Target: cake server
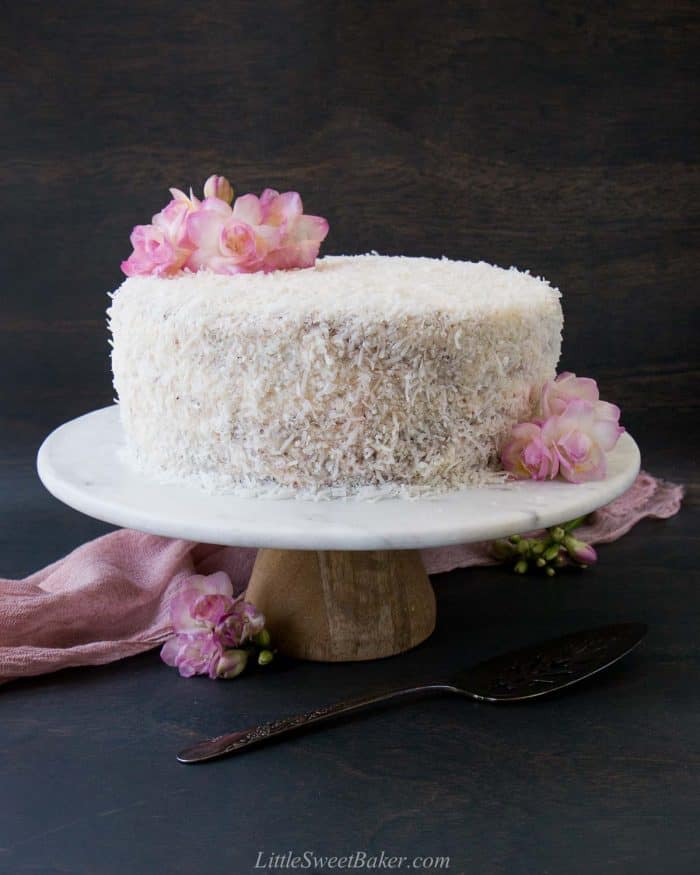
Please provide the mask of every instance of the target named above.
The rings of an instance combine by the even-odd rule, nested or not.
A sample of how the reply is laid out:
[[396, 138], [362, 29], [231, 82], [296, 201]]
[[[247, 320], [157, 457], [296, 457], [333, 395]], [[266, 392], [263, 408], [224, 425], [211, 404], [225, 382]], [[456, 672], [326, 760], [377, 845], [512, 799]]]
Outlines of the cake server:
[[457, 694], [480, 702], [497, 703], [520, 702], [538, 698], [561, 690], [587, 678], [614, 664], [638, 645], [647, 631], [647, 627], [639, 622], [606, 626], [571, 634], [490, 659], [449, 679], [390, 689], [326, 706], [298, 715], [284, 718], [202, 741], [181, 751], [176, 758], [182, 763], [196, 763], [239, 752], [290, 733], [312, 727], [340, 716], [355, 714], [377, 704], [412, 696], [440, 693]]

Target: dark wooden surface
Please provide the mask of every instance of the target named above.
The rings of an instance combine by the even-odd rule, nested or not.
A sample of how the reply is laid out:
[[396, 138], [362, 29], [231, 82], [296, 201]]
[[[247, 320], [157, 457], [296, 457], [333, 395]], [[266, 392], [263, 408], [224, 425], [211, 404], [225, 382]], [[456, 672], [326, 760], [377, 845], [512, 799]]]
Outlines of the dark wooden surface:
[[[169, 185], [198, 185], [211, 172], [225, 172], [242, 192], [270, 185], [301, 190], [309, 210], [330, 218], [327, 252], [385, 252], [481, 259], [528, 268], [562, 288], [566, 318], [563, 366], [598, 377], [606, 395], [620, 403], [650, 471], [692, 484], [688, 508], [672, 522], [647, 522], [622, 541], [603, 549], [597, 569], [548, 581], [515, 578], [498, 570], [460, 572], [438, 578], [439, 630], [427, 645], [404, 657], [360, 666], [291, 664], [228, 684], [181, 680], [152, 653], [118, 665], [15, 684], [0, 691], [0, 872], [252, 872], [258, 852], [382, 850], [399, 854], [450, 854], [453, 873], [693, 872], [697, 870], [700, 738], [696, 481], [697, 397], [700, 10], [695, 2], [580, 3], [322, 2], [70, 2], [1, 4], [0, 139], [0, 575], [18, 578], [108, 528], [62, 507], [44, 492], [33, 471], [33, 454], [50, 427], [111, 400], [104, 316], [107, 291], [117, 286], [131, 228], [163, 204]], [[652, 629], [644, 648], [604, 679], [553, 701], [506, 710], [442, 701], [403, 706], [239, 759], [199, 768], [178, 767], [172, 754], [191, 739], [472, 660], [537, 638], [592, 624], [629, 619], [647, 621]]]
[[[361, 850], [408, 856], [449, 855], [452, 874], [517, 875], [540, 873], [639, 875], [694, 875], [700, 855], [700, 684], [697, 471], [690, 437], [666, 443], [670, 423], [648, 425], [642, 447], [649, 469], [692, 485], [683, 513], [669, 521], [646, 521], [622, 540], [601, 549], [598, 567], [553, 579], [521, 578], [498, 569], [473, 569], [435, 577], [439, 626], [430, 641], [405, 656], [364, 664], [279, 663], [270, 673], [245, 675], [235, 681], [183, 680], [152, 653], [99, 669], [80, 669], [0, 688], [0, 872], [83, 873], [254, 873], [258, 852], [340, 854]], [[617, 668], [565, 695], [530, 705], [498, 707], [441, 699], [397, 706], [235, 758], [195, 767], [177, 764], [175, 751], [200, 738], [311, 708], [385, 685], [431, 677], [520, 645], [581, 628], [625, 620], [647, 621], [651, 629], [644, 645]], [[0, 550], [4, 575], [21, 576], [109, 527], [72, 512], [47, 495], [34, 475], [32, 451], [42, 434], [34, 424], [21, 435], [1, 431], [3, 496], [0, 502]], [[692, 437], [695, 421], [681, 414], [681, 432]]]

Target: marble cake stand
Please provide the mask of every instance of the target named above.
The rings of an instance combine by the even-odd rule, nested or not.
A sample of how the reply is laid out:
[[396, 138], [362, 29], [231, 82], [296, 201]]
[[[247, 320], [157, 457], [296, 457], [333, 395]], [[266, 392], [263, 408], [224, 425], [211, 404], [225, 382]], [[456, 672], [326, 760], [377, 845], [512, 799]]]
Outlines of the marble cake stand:
[[246, 595], [266, 614], [268, 625], [280, 650], [292, 656], [325, 661], [360, 660], [389, 656], [415, 646], [431, 634], [435, 621], [435, 598], [420, 557], [419, 549], [479, 541], [534, 530], [591, 512], [623, 493], [633, 482], [640, 467], [640, 451], [631, 436], [624, 434], [609, 458], [609, 474], [604, 481], [586, 484], [523, 482], [463, 490], [432, 499], [361, 502], [352, 500], [312, 501], [243, 498], [206, 494], [196, 489], [149, 481], [126, 466], [121, 457], [123, 437], [116, 406], [95, 411], [61, 425], [42, 443], [37, 460], [38, 474], [49, 492], [72, 508], [109, 523], [155, 534], [217, 544], [260, 548]]

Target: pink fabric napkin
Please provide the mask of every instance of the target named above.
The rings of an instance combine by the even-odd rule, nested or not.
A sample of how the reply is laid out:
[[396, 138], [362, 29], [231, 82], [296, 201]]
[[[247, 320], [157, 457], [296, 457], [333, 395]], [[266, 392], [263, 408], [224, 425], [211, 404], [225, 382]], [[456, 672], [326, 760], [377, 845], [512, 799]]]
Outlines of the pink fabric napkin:
[[[0, 578], [0, 682], [55, 671], [66, 667], [107, 663], [151, 649], [166, 640], [172, 631], [169, 621], [169, 602], [182, 580], [192, 573], [210, 573], [224, 569], [230, 576], [238, 593], [245, 589], [256, 554], [255, 549], [217, 546], [155, 536], [123, 529], [84, 544], [65, 557], [19, 582]], [[577, 530], [577, 537], [592, 543], [607, 543], [622, 536], [643, 517], [666, 518], [678, 513], [684, 488], [641, 472], [630, 490], [608, 506], [594, 513], [587, 525]], [[496, 564], [486, 542], [422, 551], [428, 572], [435, 575], [459, 567]]]

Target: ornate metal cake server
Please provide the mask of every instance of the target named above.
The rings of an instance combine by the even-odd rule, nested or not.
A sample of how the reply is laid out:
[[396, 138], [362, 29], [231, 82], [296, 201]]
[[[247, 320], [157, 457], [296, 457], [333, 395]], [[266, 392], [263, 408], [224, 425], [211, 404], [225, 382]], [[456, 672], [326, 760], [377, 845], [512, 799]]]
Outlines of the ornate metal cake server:
[[575, 633], [496, 657], [458, 674], [450, 680], [430, 682], [414, 686], [395, 688], [322, 707], [306, 713], [285, 718], [205, 740], [180, 752], [177, 757], [181, 763], [196, 763], [235, 753], [292, 732], [315, 726], [338, 716], [354, 714], [379, 703], [429, 693], [454, 693], [479, 701], [493, 703], [518, 702], [538, 698], [563, 689], [596, 674], [619, 660], [637, 646], [647, 632], [645, 624], [630, 623], [607, 626]]

